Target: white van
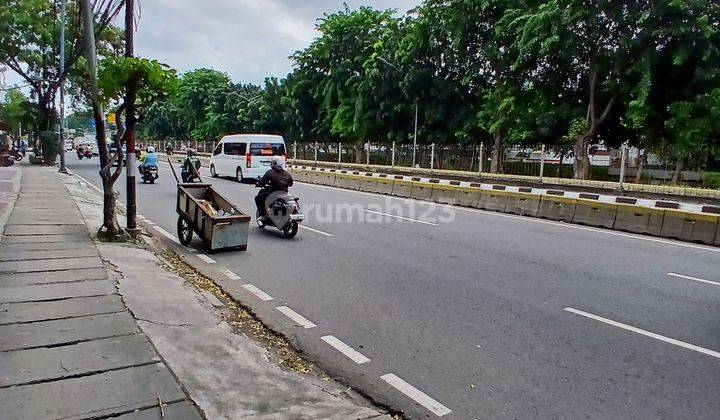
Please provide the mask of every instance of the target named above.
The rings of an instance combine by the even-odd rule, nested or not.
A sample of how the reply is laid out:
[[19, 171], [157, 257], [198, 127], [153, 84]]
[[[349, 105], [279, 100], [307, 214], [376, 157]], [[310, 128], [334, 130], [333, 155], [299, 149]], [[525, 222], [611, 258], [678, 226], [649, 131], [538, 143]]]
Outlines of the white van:
[[216, 146], [210, 161], [210, 172], [213, 177], [224, 176], [234, 176], [239, 183], [244, 179], [256, 179], [262, 176], [270, 167], [272, 157], [278, 158], [282, 161], [283, 167], [286, 167], [286, 149], [283, 137], [278, 135], [248, 134], [238, 134], [223, 137]]

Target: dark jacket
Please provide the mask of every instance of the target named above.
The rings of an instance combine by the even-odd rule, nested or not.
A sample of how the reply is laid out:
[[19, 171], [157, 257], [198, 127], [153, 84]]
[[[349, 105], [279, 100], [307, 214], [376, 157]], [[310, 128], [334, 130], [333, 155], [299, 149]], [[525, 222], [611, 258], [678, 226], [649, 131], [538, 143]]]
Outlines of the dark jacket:
[[258, 187], [265, 188], [272, 192], [277, 191], [283, 191], [288, 192], [288, 188], [293, 185], [293, 179], [290, 173], [286, 171], [279, 165], [278, 165], [267, 171], [264, 175], [258, 182]]

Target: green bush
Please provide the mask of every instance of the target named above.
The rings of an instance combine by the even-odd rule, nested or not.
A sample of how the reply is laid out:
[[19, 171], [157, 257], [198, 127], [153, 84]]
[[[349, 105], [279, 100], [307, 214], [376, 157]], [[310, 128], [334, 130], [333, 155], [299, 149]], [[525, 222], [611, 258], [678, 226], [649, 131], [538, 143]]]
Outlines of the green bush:
[[720, 173], [716, 172], [709, 172], [711, 173], [707, 173], [703, 181], [703, 186], [706, 188], [716, 189], [720, 189]]
[[57, 133], [49, 131], [44, 131], [40, 133], [40, 139], [42, 150], [43, 159], [45, 160], [45, 164], [50, 165], [54, 165], [55, 163], [56, 157], [60, 151], [59, 136]]

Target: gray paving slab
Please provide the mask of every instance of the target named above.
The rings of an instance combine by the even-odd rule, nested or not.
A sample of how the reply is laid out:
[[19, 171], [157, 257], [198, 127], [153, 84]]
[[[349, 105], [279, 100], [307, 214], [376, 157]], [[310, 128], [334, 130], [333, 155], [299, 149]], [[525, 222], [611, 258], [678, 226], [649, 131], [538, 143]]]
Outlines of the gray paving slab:
[[92, 315], [116, 312], [123, 312], [125, 308], [119, 296], [115, 294], [109, 295], [73, 298], [53, 301], [38, 302], [6, 303], [0, 305], [0, 325], [16, 323], [31, 322]]
[[202, 418], [193, 404], [187, 401], [182, 402], [165, 405], [164, 404], [162, 412], [159, 408], [153, 408], [145, 410], [137, 411], [119, 416], [117, 420], [158, 420], [165, 418], [176, 420], [197, 420]]
[[2, 244], [34, 243], [57, 243], [68, 242], [87, 241], [90, 235], [86, 232], [78, 233], [70, 235], [22, 235], [4, 236], [2, 239]]
[[108, 314], [22, 324], [0, 325], [0, 351], [16, 350], [28, 348], [60, 345], [100, 338], [104, 338], [136, 333], [138, 329], [133, 319], [126, 313]]
[[64, 283], [78, 281], [107, 279], [108, 275], [104, 267], [102, 268], [74, 269], [70, 270], [64, 270], [45, 272], [35, 272], [4, 274], [0, 274], [0, 287], [11, 286], [19, 286], [37, 284]]
[[107, 295], [115, 293], [114, 283], [107, 279], [105, 280], [93, 280], [77, 282], [44, 284], [38, 285], [0, 287], [0, 303], [27, 302], [34, 302], [92, 296]]
[[0, 246], [0, 262], [7, 261], [34, 260], [40, 260], [56, 258], [71, 258], [82, 257], [99, 256], [96, 250], [88, 247], [71, 249], [57, 250], [16, 251], [4, 251], [3, 247]]
[[5, 231], [5, 235], [67, 235], [80, 234], [82, 233], [87, 234], [87, 230], [85, 226], [79, 225], [49, 225], [21, 224], [7, 224]]
[[156, 364], [107, 372], [99, 374], [51, 382], [0, 389], [0, 405], [3, 409], [2, 417], [7, 420], [18, 419], [32, 419], [37, 420], [62, 418], [67, 419], [92, 418], [121, 414], [157, 405], [158, 396], [164, 402], [181, 401], [186, 397], [162, 364]]
[[8, 224], [43, 225], [56, 225], [60, 224], [69, 225], [83, 225], [84, 223], [80, 220], [76, 219], [76, 215], [72, 214], [67, 215], [62, 217], [49, 216], [45, 217], [12, 217], [8, 219]]
[[63, 242], [17, 243], [4, 243], [0, 244], [0, 252], [23, 251], [53, 250], [74, 249], [96, 249], [93, 245], [86, 240], [85, 241]]
[[62, 258], [56, 259], [45, 259], [40, 262], [36, 261], [10, 261], [0, 262], [0, 273], [44, 272], [48, 271], [69, 270], [91, 268], [99, 268], [104, 266], [99, 257], [77, 257], [79, 258], [67, 259]]
[[111, 370], [152, 363], [160, 360], [146, 340], [145, 336], [140, 334], [106, 339], [93, 340], [72, 345], [49, 348], [41, 348], [18, 351], [0, 352], [0, 387], [60, 379], [85, 374], [98, 373]]

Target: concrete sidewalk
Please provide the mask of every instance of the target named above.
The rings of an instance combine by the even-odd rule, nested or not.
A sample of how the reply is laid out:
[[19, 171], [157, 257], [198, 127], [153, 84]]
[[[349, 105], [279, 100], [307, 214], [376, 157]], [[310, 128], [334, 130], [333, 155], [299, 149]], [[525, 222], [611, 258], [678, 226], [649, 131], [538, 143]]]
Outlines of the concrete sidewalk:
[[118, 416], [125, 419], [175, 418], [186, 419], [202, 418], [195, 406], [163, 362], [123, 303], [92, 241], [76, 204], [53, 168], [23, 165], [20, 193], [8, 220], [0, 246], [0, 405], [3, 419], [101, 418]]

